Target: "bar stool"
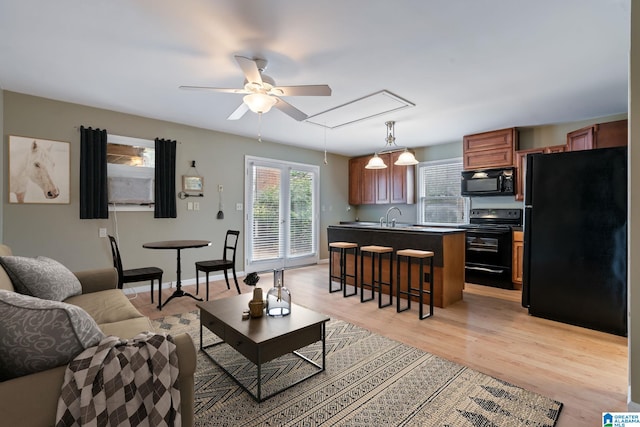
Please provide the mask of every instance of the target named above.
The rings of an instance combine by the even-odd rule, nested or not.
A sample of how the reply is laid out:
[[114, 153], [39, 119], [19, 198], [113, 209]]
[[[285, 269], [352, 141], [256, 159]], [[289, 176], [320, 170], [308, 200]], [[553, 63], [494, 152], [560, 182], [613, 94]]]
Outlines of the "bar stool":
[[[343, 298], [357, 294], [358, 269], [357, 266], [358, 244], [350, 242], [333, 242], [329, 244], [329, 293], [343, 291]], [[353, 274], [348, 274], [347, 271], [346, 258], [348, 251], [353, 251], [354, 259], [354, 269]], [[333, 252], [339, 252], [339, 260], [340, 270], [339, 275], [333, 275]], [[346, 279], [349, 277], [354, 279], [354, 291], [351, 293], [347, 293]], [[333, 289], [333, 279], [339, 279], [340, 283], [340, 287], [336, 289]]]
[[[392, 285], [393, 271], [393, 248], [381, 246], [372, 245], [370, 246], [364, 246], [360, 248], [361, 275], [362, 274], [360, 289], [361, 291], [361, 303], [375, 299], [375, 291], [378, 290], [378, 307], [381, 308], [392, 305], [393, 295]], [[364, 276], [364, 267], [363, 263], [365, 252], [371, 253], [371, 283], [365, 283]], [[382, 259], [385, 254], [388, 254], [389, 270], [388, 282], [382, 282]], [[389, 291], [389, 301], [383, 305], [382, 300], [382, 286], [387, 286]], [[369, 286], [371, 290], [371, 297], [367, 299], [364, 298], [364, 286]], [[375, 269], [376, 259], [377, 258], [378, 270], [377, 281], [375, 275]]]
[[[396, 251], [398, 268], [397, 277], [397, 312], [401, 312], [410, 309], [411, 305], [411, 297], [419, 297], [419, 319], [422, 320], [433, 315], [433, 262], [434, 252], [430, 251], [417, 250], [413, 249], [405, 249]], [[420, 276], [418, 289], [411, 286], [411, 263], [412, 259], [420, 259], [419, 272]], [[407, 258], [407, 269], [408, 267], [407, 278], [408, 282], [406, 291], [401, 290], [401, 257]], [[429, 257], [429, 290], [424, 290], [424, 260]], [[425, 294], [429, 294], [429, 315], [423, 315], [423, 308], [424, 304], [423, 297]], [[401, 295], [407, 295], [407, 306], [401, 309]]]

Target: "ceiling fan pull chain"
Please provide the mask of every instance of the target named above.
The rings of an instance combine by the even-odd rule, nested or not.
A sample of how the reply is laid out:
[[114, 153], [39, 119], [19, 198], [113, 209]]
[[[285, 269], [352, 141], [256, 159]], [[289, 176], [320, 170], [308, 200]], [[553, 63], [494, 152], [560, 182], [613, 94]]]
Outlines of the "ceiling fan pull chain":
[[261, 120], [262, 114], [260, 111], [258, 114], [259, 123], [258, 124], [258, 142], [262, 142], [261, 137]]

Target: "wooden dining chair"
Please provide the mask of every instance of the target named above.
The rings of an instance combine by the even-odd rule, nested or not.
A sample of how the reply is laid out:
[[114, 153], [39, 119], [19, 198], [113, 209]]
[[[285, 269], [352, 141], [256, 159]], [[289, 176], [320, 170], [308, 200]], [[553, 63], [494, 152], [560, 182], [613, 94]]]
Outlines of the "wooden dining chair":
[[236, 260], [236, 250], [240, 231], [234, 230], [228, 230], [226, 234], [223, 250], [222, 259], [209, 260], [205, 261], [199, 261], [195, 263], [196, 271], [196, 295], [199, 291], [199, 271], [205, 272], [206, 276], [206, 300], [209, 300], [209, 273], [215, 271], [223, 271], [228, 290], [230, 286], [228, 275], [228, 270], [232, 270], [236, 288], [239, 295], [241, 293], [237, 279], [235, 266]]
[[122, 262], [117, 242], [113, 236], [108, 235], [110, 242], [114, 266], [117, 270], [118, 274], [118, 288], [122, 289], [124, 284], [145, 281], [149, 280], [151, 284], [151, 302], [154, 302], [153, 294], [154, 292], [154, 281], [158, 279], [158, 291], [161, 292], [163, 270], [157, 267], [146, 267], [130, 269], [123, 269]]

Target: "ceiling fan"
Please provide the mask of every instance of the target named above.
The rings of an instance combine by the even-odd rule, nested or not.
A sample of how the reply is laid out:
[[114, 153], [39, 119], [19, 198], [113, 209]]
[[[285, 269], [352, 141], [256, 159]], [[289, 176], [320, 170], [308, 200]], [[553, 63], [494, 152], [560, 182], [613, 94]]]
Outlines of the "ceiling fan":
[[330, 96], [332, 91], [328, 85], [277, 86], [272, 78], [262, 73], [267, 67], [267, 59], [252, 59], [241, 56], [234, 56], [245, 76], [244, 88], [223, 88], [200, 86], [180, 86], [181, 89], [198, 90], [208, 90], [220, 92], [246, 94], [243, 98], [243, 103], [226, 119], [231, 120], [239, 120], [249, 109], [257, 114], [267, 113], [273, 106], [298, 121], [307, 119], [307, 115], [281, 98], [283, 96]]

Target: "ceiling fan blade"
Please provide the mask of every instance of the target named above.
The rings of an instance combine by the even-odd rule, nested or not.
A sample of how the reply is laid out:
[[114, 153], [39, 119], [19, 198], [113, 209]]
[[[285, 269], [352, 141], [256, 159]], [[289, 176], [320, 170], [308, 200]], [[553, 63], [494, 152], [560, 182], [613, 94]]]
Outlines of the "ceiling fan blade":
[[298, 121], [303, 121], [307, 119], [308, 115], [304, 113], [285, 101], [277, 97], [277, 103], [273, 106]]
[[246, 78], [247, 82], [252, 83], [257, 83], [262, 84], [262, 78], [259, 70], [255, 60], [248, 58], [240, 56], [235, 56], [235, 58], [243, 72]]
[[272, 89], [273, 92], [277, 92], [280, 91], [279, 95], [284, 96], [330, 96], [332, 92], [331, 88], [327, 85], [303, 85], [299, 86], [279, 86]]
[[222, 88], [202, 86], [186, 86], [182, 85], [184, 86], [179, 86], [180, 89], [187, 90], [207, 90], [219, 92], [230, 93], [250, 93], [244, 89], [236, 88]]
[[249, 108], [244, 102], [226, 119], [229, 120], [237, 120], [241, 118], [249, 109]]

